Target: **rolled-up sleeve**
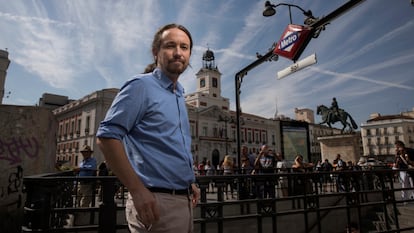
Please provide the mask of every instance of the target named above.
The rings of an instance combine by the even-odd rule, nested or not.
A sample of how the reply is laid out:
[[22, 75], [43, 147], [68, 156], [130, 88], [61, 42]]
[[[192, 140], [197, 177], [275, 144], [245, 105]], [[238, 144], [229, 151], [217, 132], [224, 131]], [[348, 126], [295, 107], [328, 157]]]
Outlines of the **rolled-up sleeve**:
[[144, 85], [140, 85], [141, 83], [140, 79], [133, 79], [127, 82], [120, 90], [106, 114], [105, 118], [99, 125], [96, 136], [100, 138], [111, 138], [115, 139], [122, 140], [125, 135], [129, 132], [142, 117], [144, 113], [145, 105], [145, 100], [144, 96], [146, 91]]

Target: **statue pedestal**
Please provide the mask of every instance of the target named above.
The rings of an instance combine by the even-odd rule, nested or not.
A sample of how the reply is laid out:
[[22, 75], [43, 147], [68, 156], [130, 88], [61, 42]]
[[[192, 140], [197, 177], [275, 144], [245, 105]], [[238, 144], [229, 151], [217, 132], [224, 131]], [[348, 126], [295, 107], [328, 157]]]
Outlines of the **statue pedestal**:
[[327, 158], [331, 164], [335, 158], [336, 160], [337, 154], [341, 155], [342, 160], [346, 162], [351, 161], [354, 163], [358, 162], [361, 155], [361, 143], [360, 134], [356, 133], [357, 134], [346, 134], [327, 136], [319, 137], [317, 138], [320, 143], [321, 151], [321, 156], [322, 162]]

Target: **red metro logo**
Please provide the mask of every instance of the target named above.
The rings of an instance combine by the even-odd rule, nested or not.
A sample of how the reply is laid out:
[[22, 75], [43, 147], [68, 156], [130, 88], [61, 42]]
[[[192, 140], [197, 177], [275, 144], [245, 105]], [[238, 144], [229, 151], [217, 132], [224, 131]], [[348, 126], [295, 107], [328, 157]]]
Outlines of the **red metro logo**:
[[292, 60], [295, 61], [299, 58], [301, 54], [309, 42], [311, 38], [311, 33], [312, 29], [311, 28], [299, 25], [289, 24], [285, 30], [277, 44], [275, 50], [274, 48], [274, 53]]

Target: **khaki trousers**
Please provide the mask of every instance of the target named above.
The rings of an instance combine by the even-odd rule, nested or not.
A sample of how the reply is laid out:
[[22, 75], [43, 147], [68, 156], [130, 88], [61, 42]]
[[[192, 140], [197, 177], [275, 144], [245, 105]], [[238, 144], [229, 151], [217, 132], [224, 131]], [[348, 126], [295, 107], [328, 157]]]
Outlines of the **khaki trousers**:
[[149, 232], [154, 233], [193, 233], [193, 209], [191, 203], [190, 197], [186, 195], [175, 195], [163, 193], [154, 193], [160, 213], [160, 217], [159, 221], [153, 224], [151, 230], [149, 231], [146, 230], [144, 225], [138, 220], [139, 218], [138, 214], [133, 204], [131, 195], [128, 195], [128, 199], [126, 205], [126, 218], [128, 222], [129, 230], [133, 233], [145, 233]]
[[94, 198], [93, 193], [93, 191], [94, 185], [90, 183], [80, 183], [78, 189], [78, 194], [80, 199], [80, 203], [77, 204], [81, 207], [90, 207], [90, 205], [92, 202], [92, 198]]

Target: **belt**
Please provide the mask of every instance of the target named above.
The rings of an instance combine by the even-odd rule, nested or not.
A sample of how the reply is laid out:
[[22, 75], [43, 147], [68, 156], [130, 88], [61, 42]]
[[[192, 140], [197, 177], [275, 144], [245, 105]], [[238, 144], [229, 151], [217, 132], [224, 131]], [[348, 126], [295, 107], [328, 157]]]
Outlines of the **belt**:
[[191, 193], [190, 189], [170, 189], [154, 187], [148, 187], [148, 190], [155, 193], [165, 193], [173, 195], [189, 195]]

